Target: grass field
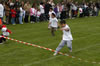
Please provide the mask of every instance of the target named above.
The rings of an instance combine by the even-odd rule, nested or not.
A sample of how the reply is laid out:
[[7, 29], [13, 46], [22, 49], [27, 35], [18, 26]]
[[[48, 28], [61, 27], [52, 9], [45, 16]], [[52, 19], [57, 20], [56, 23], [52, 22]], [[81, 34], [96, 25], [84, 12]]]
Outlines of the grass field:
[[[79, 57], [85, 60], [87, 60], [91, 61], [88, 63], [83, 62], [76, 59], [72, 59], [72, 58], [60, 55], [54, 56], [53, 57], [53, 52], [49, 52], [49, 51], [33, 47], [17, 43], [13, 41], [8, 40], [5, 44], [1, 45], [0, 46], [0, 66], [100, 66], [100, 64], [95, 64], [89, 63], [91, 62], [93, 61], [100, 62], [100, 16], [98, 17], [83, 18], [79, 18], [72, 20], [68, 19], [67, 22], [71, 28], [74, 40], [73, 41], [73, 52], [71, 53], [69, 53], [68, 48], [66, 48], [66, 45], [61, 51], [61, 52], [70, 54], [74, 56], [77, 57]], [[62, 33], [61, 31], [57, 31], [55, 37], [52, 37], [50, 31], [47, 29], [48, 23], [46, 22], [42, 23], [38, 23], [34, 24], [27, 23], [29, 24], [19, 25], [14, 26], [12, 25], [8, 25], [8, 28], [14, 33], [9, 37], [13, 37], [12, 38], [24, 41], [31, 43], [32, 43], [46, 47], [54, 49], [57, 47], [62, 38]]]

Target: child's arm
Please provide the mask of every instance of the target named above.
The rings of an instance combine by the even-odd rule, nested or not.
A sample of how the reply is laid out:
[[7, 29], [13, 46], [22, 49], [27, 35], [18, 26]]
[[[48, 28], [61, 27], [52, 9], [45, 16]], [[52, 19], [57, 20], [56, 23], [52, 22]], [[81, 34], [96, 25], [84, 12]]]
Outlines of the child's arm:
[[66, 30], [64, 31], [69, 31], [69, 28], [62, 28], [60, 29], [61, 31]]
[[7, 33], [8, 31], [11, 35], [13, 33], [8, 29], [7, 28]]

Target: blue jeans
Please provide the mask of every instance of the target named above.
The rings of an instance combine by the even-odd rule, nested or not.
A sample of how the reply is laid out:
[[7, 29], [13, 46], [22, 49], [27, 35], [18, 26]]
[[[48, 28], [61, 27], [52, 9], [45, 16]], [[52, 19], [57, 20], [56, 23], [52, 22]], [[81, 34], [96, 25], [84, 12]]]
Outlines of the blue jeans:
[[22, 24], [24, 23], [22, 21], [23, 17], [24, 16], [20, 16], [19, 19], [19, 23]]
[[56, 53], [57, 53], [65, 46], [63, 45], [68, 45], [66, 46], [70, 49], [68, 50], [72, 50], [72, 40], [62, 40], [58, 47], [56, 49]]
[[11, 21], [13, 25], [14, 23], [15, 25], [15, 18], [12, 17]]

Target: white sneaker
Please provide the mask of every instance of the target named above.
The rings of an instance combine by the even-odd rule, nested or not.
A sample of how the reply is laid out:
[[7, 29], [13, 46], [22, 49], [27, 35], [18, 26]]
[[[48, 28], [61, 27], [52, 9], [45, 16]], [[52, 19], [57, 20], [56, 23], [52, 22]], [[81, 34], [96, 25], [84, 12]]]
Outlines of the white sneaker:
[[55, 56], [59, 53], [55, 53], [53, 55]]
[[4, 43], [0, 43], [2, 45]]

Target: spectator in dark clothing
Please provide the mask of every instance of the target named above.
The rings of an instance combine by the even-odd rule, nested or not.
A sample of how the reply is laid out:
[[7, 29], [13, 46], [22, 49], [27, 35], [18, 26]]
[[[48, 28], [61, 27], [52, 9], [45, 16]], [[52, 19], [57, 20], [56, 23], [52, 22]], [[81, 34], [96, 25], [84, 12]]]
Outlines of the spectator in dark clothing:
[[48, 1], [45, 5], [45, 11], [46, 19], [49, 20], [49, 11], [52, 6], [51, 3], [50, 5]]
[[100, 4], [99, 0], [98, 2], [95, 3], [97, 4], [95, 4], [97, 8], [97, 15], [96, 16], [100, 15], [99, 14]]
[[10, 14], [10, 10], [9, 5], [6, 1], [5, 3], [5, 12], [6, 20], [6, 24], [10, 24], [9, 20]]
[[20, 4], [19, 0], [16, 0], [14, 6], [16, 9], [16, 14], [17, 12], [16, 16], [16, 20], [15, 18], [16, 24], [19, 24], [19, 19], [20, 9], [19, 9], [21, 4]]
[[70, 16], [69, 13], [71, 8], [69, 7], [71, 7], [71, 3], [69, 1], [66, 5], [67, 9], [67, 18], [71, 17]]
[[67, 11], [67, 10], [65, 6], [64, 2], [62, 2], [62, 10], [60, 19], [62, 19], [60, 20], [66, 19], [67, 13], [66, 15]]
[[29, 15], [31, 6], [29, 2], [27, 1], [25, 5], [24, 4], [25, 15], [24, 22], [27, 23], [29, 22]]
[[14, 6], [16, 9], [20, 7], [21, 4], [20, 4], [19, 0], [16, 0]]

